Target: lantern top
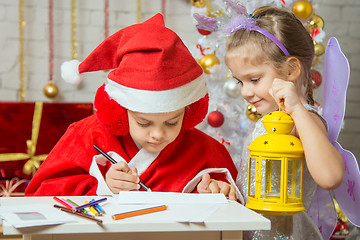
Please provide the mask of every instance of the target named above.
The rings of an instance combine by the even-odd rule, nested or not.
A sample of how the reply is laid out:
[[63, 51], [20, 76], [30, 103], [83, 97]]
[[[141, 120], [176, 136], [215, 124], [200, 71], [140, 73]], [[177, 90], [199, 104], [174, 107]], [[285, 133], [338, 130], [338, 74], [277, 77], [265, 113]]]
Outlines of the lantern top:
[[280, 111], [275, 111], [270, 113], [265, 116], [264, 117], [262, 121], [266, 130], [268, 133], [283, 134], [289, 134], [292, 130], [294, 126], [294, 122], [291, 116], [287, 113], [283, 111], [279, 110]]
[[250, 155], [259, 155], [265, 158], [276, 158], [289, 157], [300, 158], [304, 157], [304, 152], [302, 144], [299, 138], [288, 134], [292, 131], [294, 126], [294, 122], [290, 115], [283, 111], [278, 110], [270, 113], [265, 116], [262, 121], [264, 126], [268, 133], [258, 137], [249, 145]]

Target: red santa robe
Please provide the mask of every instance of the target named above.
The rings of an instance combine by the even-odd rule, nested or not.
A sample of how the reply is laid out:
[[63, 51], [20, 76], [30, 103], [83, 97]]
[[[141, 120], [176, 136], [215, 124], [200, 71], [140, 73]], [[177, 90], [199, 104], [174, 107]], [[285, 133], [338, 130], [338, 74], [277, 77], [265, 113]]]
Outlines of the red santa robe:
[[[25, 196], [103, 195], [112, 194], [105, 182], [105, 175], [111, 164], [93, 148], [94, 143], [118, 161], [126, 161], [128, 165], [136, 167], [141, 181], [154, 191], [171, 192], [194, 192], [199, 181], [204, 173], [209, 173], [213, 179], [225, 181], [235, 185], [237, 170], [226, 148], [213, 138], [196, 129], [182, 129], [177, 138], [160, 152], [156, 154], [148, 152], [144, 149], [139, 150], [129, 134], [122, 136], [112, 135], [99, 121], [96, 114], [71, 125], [67, 131], [50, 153], [30, 182], [25, 192]], [[237, 194], [241, 203], [243, 201], [241, 195]]]

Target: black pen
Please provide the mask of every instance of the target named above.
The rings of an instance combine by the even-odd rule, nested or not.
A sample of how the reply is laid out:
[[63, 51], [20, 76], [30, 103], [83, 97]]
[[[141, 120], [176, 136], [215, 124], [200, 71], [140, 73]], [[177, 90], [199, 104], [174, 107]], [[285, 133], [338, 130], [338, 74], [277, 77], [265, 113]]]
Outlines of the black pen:
[[[114, 164], [118, 163], [110, 156], [97, 146], [94, 143], [93, 147], [98, 151], [112, 163]], [[140, 181], [137, 183], [147, 191], [151, 191], [151, 189], [145, 185], [145, 184]]]

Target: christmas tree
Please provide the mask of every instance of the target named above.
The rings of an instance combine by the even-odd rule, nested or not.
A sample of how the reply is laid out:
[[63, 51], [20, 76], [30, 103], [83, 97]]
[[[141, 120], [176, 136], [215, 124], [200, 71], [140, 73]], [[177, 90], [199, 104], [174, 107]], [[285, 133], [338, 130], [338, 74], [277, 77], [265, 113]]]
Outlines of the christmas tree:
[[[194, 16], [194, 22], [200, 35], [197, 43], [190, 47], [193, 54], [206, 73], [207, 85], [210, 97], [209, 110], [206, 121], [199, 125], [198, 128], [221, 142], [228, 150], [234, 161], [236, 168], [240, 166], [241, 155], [242, 151], [248, 145], [245, 141], [254, 128], [255, 122], [261, 118], [261, 115], [257, 113], [255, 107], [245, 102], [241, 96], [241, 85], [233, 78], [224, 61], [226, 36], [223, 31], [212, 29], [212, 25], [224, 26], [236, 13], [228, 6], [229, 2], [222, 0], [192, 0], [191, 16]], [[314, 59], [313, 76], [314, 88], [318, 87], [321, 83], [321, 61], [319, 58], [325, 51], [322, 41], [325, 36], [323, 29], [324, 24], [322, 18], [315, 14], [315, 8], [309, 1], [303, 0], [298, 1], [272, 0], [234, 0], [234, 4], [240, 3], [245, 6], [249, 14], [258, 7], [266, 5], [288, 8], [291, 11], [301, 20], [313, 38], [316, 58]], [[201, 24], [202, 20], [208, 22], [205, 27]], [[206, 19], [202, 19], [205, 15]]]

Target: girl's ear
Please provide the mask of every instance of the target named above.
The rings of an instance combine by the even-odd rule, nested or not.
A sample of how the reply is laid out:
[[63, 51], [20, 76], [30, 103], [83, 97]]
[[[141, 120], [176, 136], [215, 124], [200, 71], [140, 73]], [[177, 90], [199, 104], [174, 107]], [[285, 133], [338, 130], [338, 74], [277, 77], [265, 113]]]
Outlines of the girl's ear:
[[294, 81], [298, 79], [301, 73], [301, 68], [302, 70], [301, 64], [298, 58], [294, 57], [289, 57], [286, 62], [287, 64], [287, 80], [292, 81]]

